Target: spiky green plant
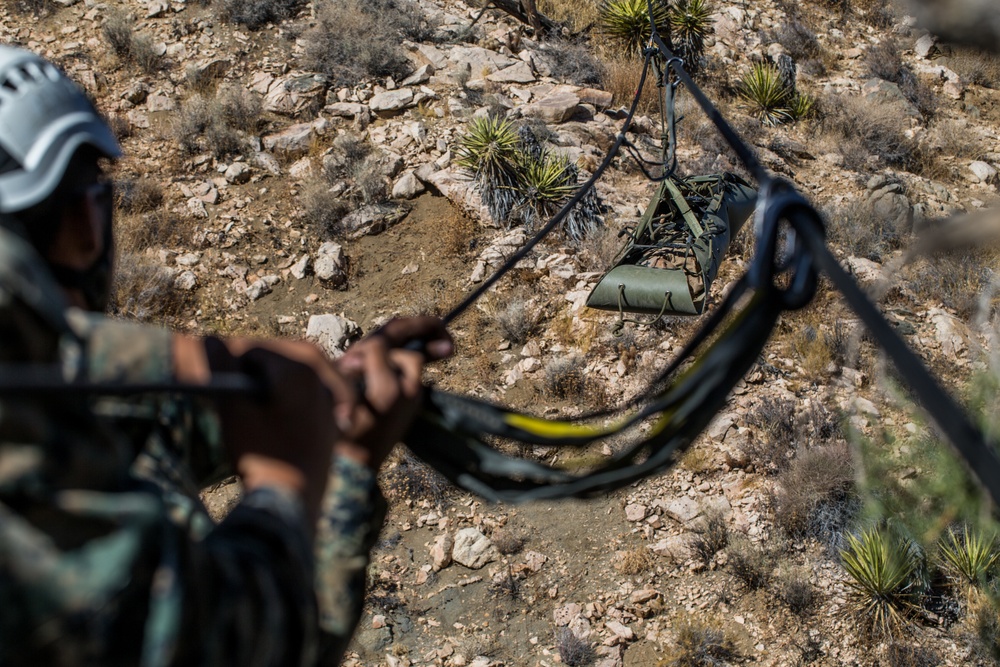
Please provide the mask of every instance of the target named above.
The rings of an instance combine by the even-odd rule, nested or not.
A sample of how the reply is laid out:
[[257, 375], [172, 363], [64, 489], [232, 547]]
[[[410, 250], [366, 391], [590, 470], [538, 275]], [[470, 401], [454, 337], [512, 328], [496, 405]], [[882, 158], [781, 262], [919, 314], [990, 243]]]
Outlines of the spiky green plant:
[[851, 604], [866, 636], [876, 638], [894, 637], [906, 627], [912, 614], [918, 607], [921, 563], [919, 547], [910, 539], [895, 534], [884, 528], [871, 527], [856, 535], [846, 534], [847, 548], [840, 553], [843, 566], [850, 577], [847, 583], [851, 589]]
[[[599, 10], [599, 20], [602, 31], [613, 40], [619, 43], [624, 51], [629, 54], [639, 54], [649, 41], [651, 34], [647, 0], [602, 0]], [[670, 11], [664, 0], [652, 0], [653, 16], [659, 33], [663, 38], [668, 39], [670, 27]]]
[[789, 103], [789, 111], [792, 117], [796, 120], [801, 120], [812, 116], [815, 110], [815, 106], [816, 102], [815, 98], [805, 93], [796, 93], [791, 99]]
[[696, 69], [701, 59], [704, 49], [704, 40], [708, 36], [712, 22], [711, 16], [712, 12], [706, 0], [680, 0], [670, 9], [669, 20], [674, 50], [684, 61], [689, 70]]
[[520, 198], [515, 213], [531, 229], [554, 215], [572, 195], [576, 187], [575, 173], [570, 168], [569, 161], [563, 156], [545, 152], [536, 160], [525, 153], [519, 163], [517, 190]]
[[793, 120], [793, 116], [789, 108], [792, 98], [791, 92], [784, 84], [777, 68], [765, 63], [755, 63], [750, 70], [739, 83], [737, 89], [740, 96], [748, 104], [751, 114], [761, 120], [765, 125], [772, 126]]
[[499, 224], [506, 223], [518, 199], [516, 192], [519, 154], [517, 133], [511, 121], [495, 117], [488, 116], [474, 118], [470, 123], [465, 134], [459, 141], [456, 164], [472, 173], [483, 200], [493, 220]]
[[981, 588], [993, 577], [1000, 555], [998, 550], [995, 536], [974, 530], [965, 524], [960, 532], [954, 529], [948, 532], [939, 545], [939, 558], [942, 568], [953, 581], [966, 586]]

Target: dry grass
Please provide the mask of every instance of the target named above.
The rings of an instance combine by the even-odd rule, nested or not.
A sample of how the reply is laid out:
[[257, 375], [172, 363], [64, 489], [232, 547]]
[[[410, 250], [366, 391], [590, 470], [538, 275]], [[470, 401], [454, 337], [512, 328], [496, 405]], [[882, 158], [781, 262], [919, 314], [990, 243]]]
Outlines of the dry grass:
[[665, 648], [664, 658], [657, 663], [657, 667], [719, 667], [740, 662], [743, 660], [735, 638], [718, 619], [697, 618], [692, 616], [684, 619], [675, 624], [677, 639]]
[[341, 2], [326, 2], [317, 7], [317, 24], [303, 35], [305, 49], [302, 62], [307, 69], [325, 74], [333, 85], [354, 85], [360, 80], [371, 77], [403, 77], [413, 69], [398, 45], [403, 38], [418, 42], [430, 36], [425, 20], [418, 6], [409, 0], [345, 0]]
[[704, 516], [700, 525], [694, 530], [695, 534], [690, 543], [691, 552], [700, 562], [706, 566], [711, 562], [714, 556], [728, 545], [730, 534], [729, 527], [725, 517], [721, 512], [711, 511]]
[[567, 25], [573, 33], [580, 33], [597, 24], [598, 18], [598, 3], [587, 0], [540, 0], [537, 4], [538, 11], [556, 21]]
[[590, 642], [579, 638], [568, 628], [559, 628], [556, 634], [556, 646], [562, 663], [571, 667], [585, 667], [593, 663], [596, 658], [596, 653]]
[[787, 467], [791, 450], [796, 437], [795, 418], [795, 404], [791, 401], [767, 396], [752, 410], [747, 413], [746, 420], [748, 426], [754, 429], [755, 436], [748, 439], [742, 449], [757, 471], [766, 474], [776, 474]]
[[501, 555], [513, 555], [519, 553], [523, 548], [526, 542], [526, 538], [517, 530], [510, 528], [496, 528], [490, 536], [490, 540]]
[[826, 217], [829, 222], [828, 238], [850, 256], [860, 257], [877, 262], [884, 262], [891, 252], [902, 247], [910, 232], [899, 221], [877, 213], [867, 199], [851, 199], [826, 212]]
[[632, 576], [640, 574], [650, 569], [654, 563], [654, 559], [652, 554], [649, 549], [644, 546], [624, 551], [616, 561], [614, 566], [617, 571], [623, 575]]
[[386, 498], [394, 503], [409, 500], [426, 500], [435, 505], [441, 505], [447, 502], [456, 489], [450, 482], [434, 469], [429, 467], [404, 447], [399, 446], [391, 453], [379, 476], [379, 484]]
[[549, 395], [561, 399], [577, 400], [583, 398], [587, 392], [588, 384], [585, 369], [586, 364], [583, 359], [577, 356], [553, 358], [544, 368], [544, 390]]
[[349, 203], [332, 192], [329, 183], [321, 179], [317, 179], [304, 184], [299, 193], [298, 198], [299, 203], [302, 207], [304, 219], [307, 224], [318, 237], [323, 240], [331, 240], [339, 238], [343, 234], [342, 221], [350, 209]]
[[816, 591], [803, 572], [796, 569], [786, 569], [780, 572], [775, 583], [778, 596], [791, 612], [801, 617], [808, 614], [814, 607], [817, 601]]
[[[981, 295], [989, 284], [1000, 261], [1000, 256], [994, 249], [970, 249], [942, 256], [925, 257], [907, 266], [904, 274], [910, 288], [921, 303], [938, 302], [953, 310], [962, 318], [970, 320], [979, 312]], [[995, 304], [991, 303], [987, 306], [993, 308]]]
[[773, 499], [774, 523], [788, 535], [795, 538], [811, 536], [826, 542], [831, 537], [830, 532], [843, 529], [849, 516], [855, 479], [855, 465], [849, 447], [843, 443], [834, 443], [802, 451], [791, 461], [787, 469], [778, 475]]
[[115, 205], [119, 212], [126, 214], [139, 214], [151, 212], [160, 207], [164, 198], [163, 190], [159, 183], [151, 179], [143, 178], [135, 180], [116, 181], [115, 186]]
[[148, 36], [136, 34], [134, 27], [135, 22], [131, 15], [119, 10], [110, 11], [102, 26], [102, 35], [120, 64], [127, 67], [133, 67], [144, 73], [151, 74], [159, 70], [161, 63], [159, 58], [155, 53], [152, 40]]
[[252, 30], [258, 30], [270, 23], [276, 23], [294, 16], [303, 4], [303, 0], [223, 0], [218, 6], [219, 15], [222, 20], [243, 25]]
[[767, 587], [771, 582], [775, 565], [775, 556], [768, 548], [754, 543], [742, 535], [731, 537], [726, 551], [727, 559], [727, 569], [734, 579], [740, 583], [748, 590], [752, 591]]
[[820, 99], [821, 125], [829, 135], [829, 149], [844, 155], [844, 167], [864, 174], [871, 173], [885, 166], [919, 171], [921, 158], [917, 143], [904, 133], [908, 126], [905, 115], [897, 105], [844, 94], [831, 94]]
[[183, 153], [190, 155], [207, 152], [221, 159], [247, 152], [249, 145], [244, 135], [257, 131], [262, 123], [262, 108], [259, 98], [245, 90], [224, 86], [213, 94], [194, 94], [183, 102], [173, 121], [172, 134]]
[[522, 344], [527, 342], [531, 336], [537, 332], [541, 322], [541, 312], [537, 307], [522, 296], [514, 294], [507, 297], [504, 304], [500, 305], [495, 314], [497, 327], [504, 338], [514, 344]]
[[992, 89], [1000, 88], [1000, 55], [994, 53], [967, 48], [955, 47], [953, 54], [944, 60], [945, 65], [957, 73], [966, 85], [976, 85]]
[[[641, 77], [641, 62], [625, 56], [607, 54], [601, 56], [601, 88], [613, 94], [613, 104], [626, 107], [630, 105], [635, 96]], [[639, 104], [638, 113], [645, 113], [657, 112], [659, 108], [659, 90], [656, 85], [655, 78], [651, 70], [643, 89]]]

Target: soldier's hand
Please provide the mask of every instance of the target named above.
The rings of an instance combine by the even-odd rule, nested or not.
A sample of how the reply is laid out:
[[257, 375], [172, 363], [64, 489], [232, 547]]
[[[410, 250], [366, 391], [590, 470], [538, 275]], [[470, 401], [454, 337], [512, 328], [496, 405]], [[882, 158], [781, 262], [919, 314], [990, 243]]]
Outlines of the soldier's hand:
[[[347, 456], [376, 470], [396, 443], [401, 440], [419, 409], [422, 392], [421, 376], [424, 362], [449, 357], [453, 350], [453, 341], [439, 318], [419, 317], [393, 320], [349, 349], [334, 365], [342, 375], [359, 381], [364, 393], [355, 404], [350, 427], [343, 432], [335, 451], [337, 456]], [[402, 349], [410, 341], [420, 341], [421, 351]]]

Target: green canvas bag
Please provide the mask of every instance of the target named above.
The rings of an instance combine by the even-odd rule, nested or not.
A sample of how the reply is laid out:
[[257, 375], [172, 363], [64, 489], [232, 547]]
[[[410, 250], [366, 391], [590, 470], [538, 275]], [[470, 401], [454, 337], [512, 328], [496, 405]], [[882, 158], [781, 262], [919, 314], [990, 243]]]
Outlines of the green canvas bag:
[[682, 314], [699, 315], [703, 312], [707, 295], [731, 240], [753, 212], [757, 193], [747, 182], [735, 174], [726, 173], [681, 179], [669, 178], [662, 181], [654, 197], [617, 258], [615, 266], [604, 276], [588, 297], [587, 306], [598, 309], [647, 314]]

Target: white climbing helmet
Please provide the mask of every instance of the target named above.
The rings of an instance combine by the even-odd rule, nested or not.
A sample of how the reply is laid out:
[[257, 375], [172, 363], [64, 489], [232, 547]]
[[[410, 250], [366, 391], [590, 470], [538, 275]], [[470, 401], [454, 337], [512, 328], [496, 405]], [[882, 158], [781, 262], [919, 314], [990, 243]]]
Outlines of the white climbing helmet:
[[54, 192], [76, 150], [83, 145], [92, 146], [107, 158], [121, 157], [121, 150], [111, 130], [82, 91], [53, 65], [31, 52], [0, 44], [0, 214], [24, 210], [38, 204]]

